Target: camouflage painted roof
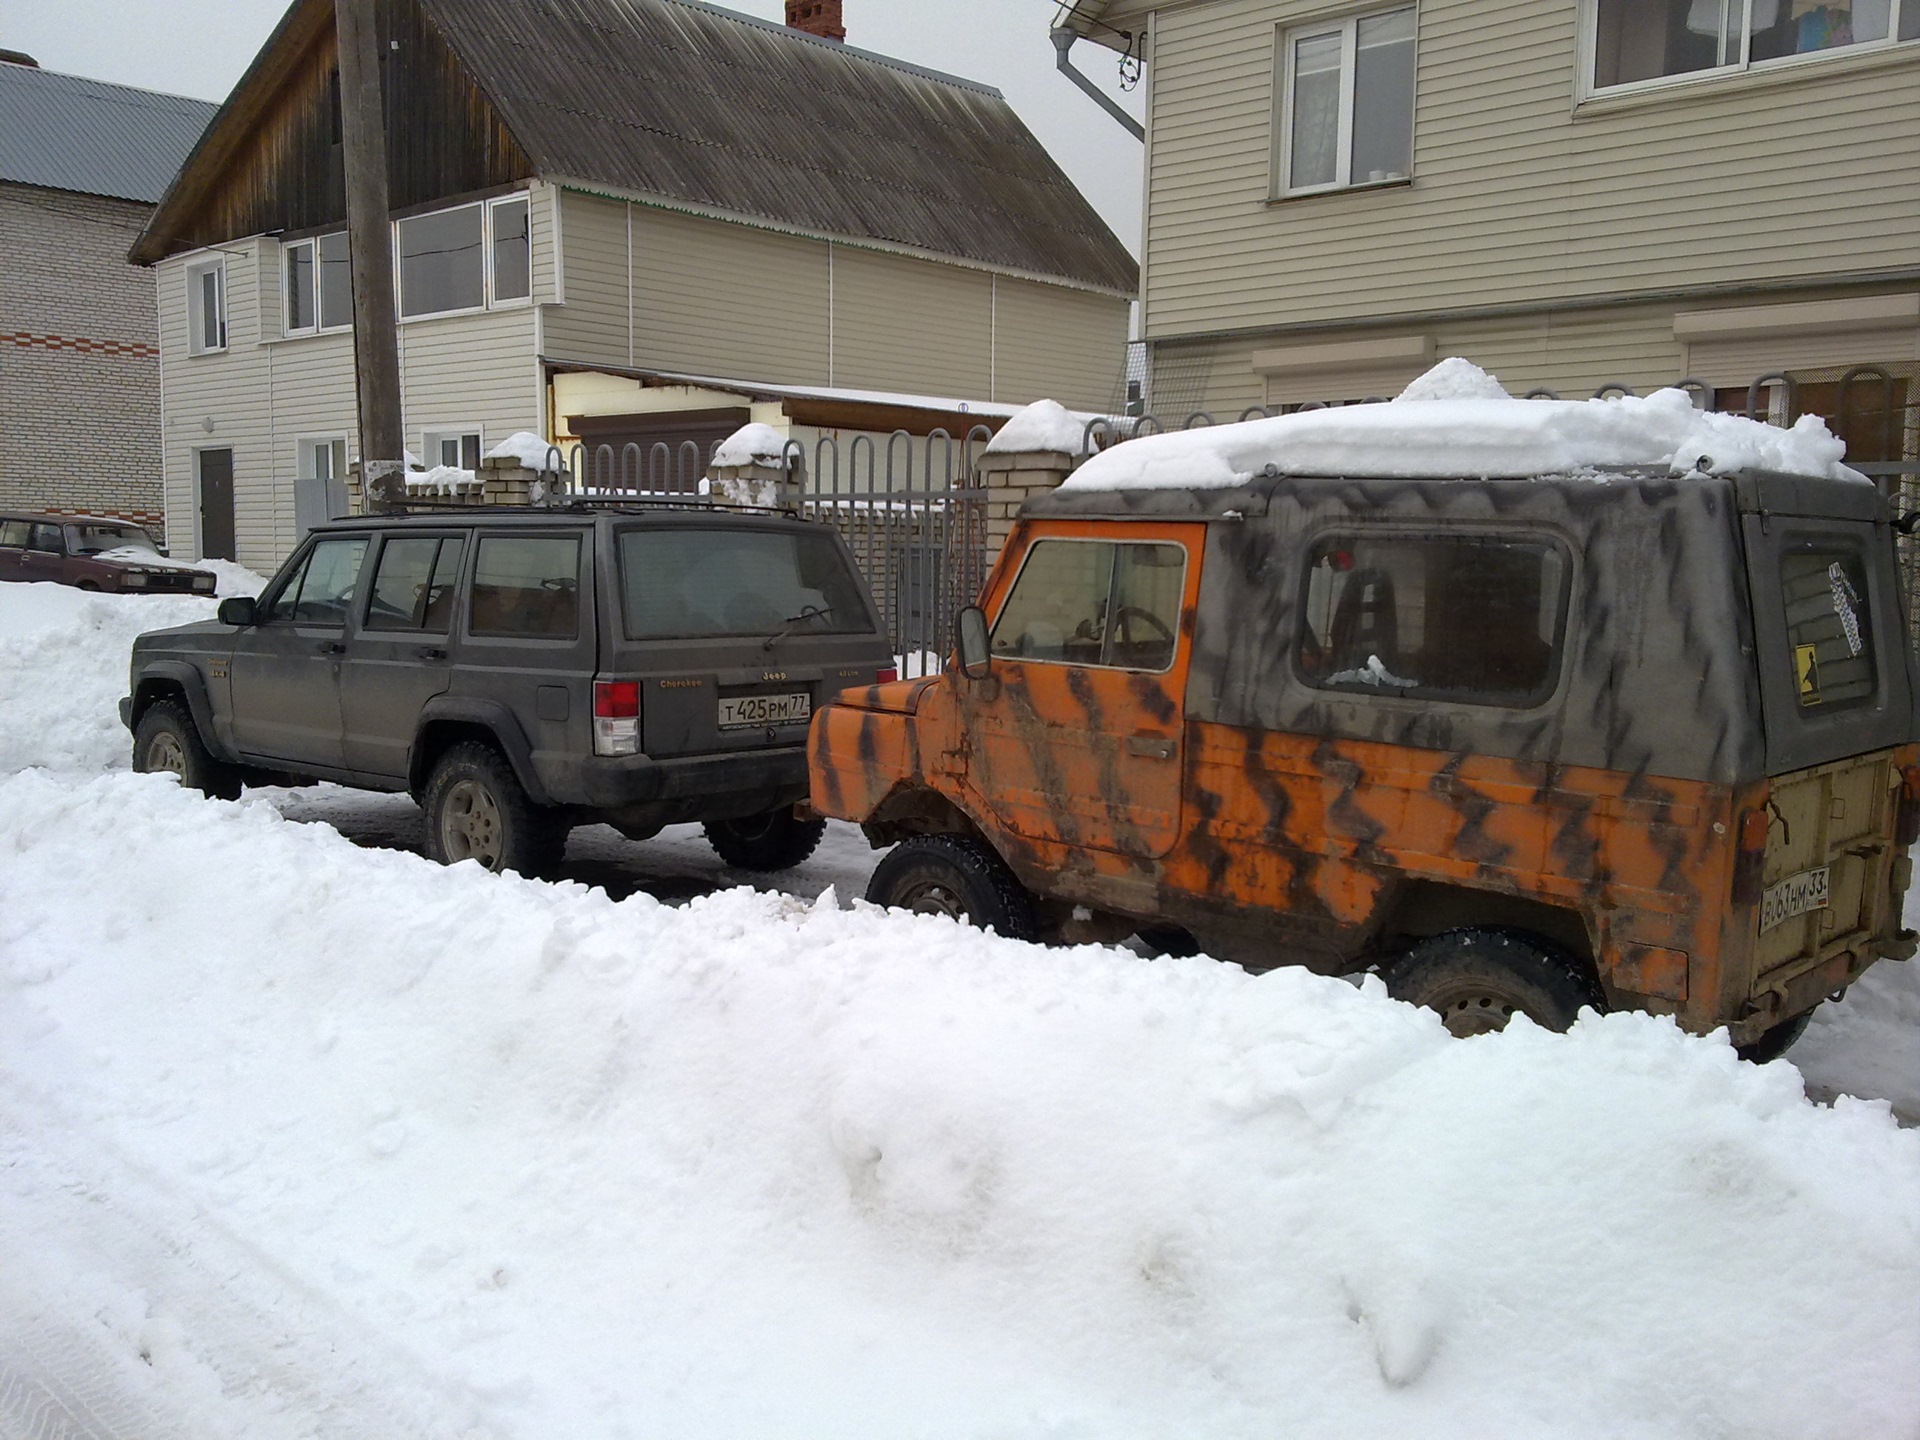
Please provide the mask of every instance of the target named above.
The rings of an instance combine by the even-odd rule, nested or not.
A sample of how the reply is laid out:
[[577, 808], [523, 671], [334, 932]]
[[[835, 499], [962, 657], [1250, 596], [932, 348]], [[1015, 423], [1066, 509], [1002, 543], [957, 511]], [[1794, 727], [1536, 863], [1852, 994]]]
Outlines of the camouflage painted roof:
[[61, 74], [15, 63], [0, 63], [0, 181], [151, 203], [158, 201], [217, 108], [208, 102]]

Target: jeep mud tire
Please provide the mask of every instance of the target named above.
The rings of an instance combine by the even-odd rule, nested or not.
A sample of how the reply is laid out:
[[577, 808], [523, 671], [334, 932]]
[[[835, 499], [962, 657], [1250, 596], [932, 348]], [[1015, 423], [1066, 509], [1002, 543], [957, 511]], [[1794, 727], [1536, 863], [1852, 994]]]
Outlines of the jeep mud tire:
[[178, 777], [181, 784], [211, 798], [237, 800], [243, 786], [239, 769], [214, 758], [205, 746], [187, 709], [175, 700], [158, 700], [149, 705], [138, 722], [133, 743], [132, 768], [137, 773], [170, 773]]
[[943, 834], [910, 837], [896, 845], [875, 869], [865, 895], [870, 903], [922, 914], [943, 914], [1012, 939], [1036, 939], [1037, 928], [1030, 896], [999, 856], [983, 842], [967, 836]]
[[533, 877], [552, 871], [564, 851], [566, 828], [557, 817], [531, 802], [504, 757], [489, 744], [465, 742], [450, 747], [436, 762], [422, 798], [426, 821], [426, 850], [429, 857], [445, 865], [473, 858], [491, 872], [512, 871]]
[[813, 854], [826, 830], [825, 818], [799, 819], [789, 805], [753, 816], [703, 822], [703, 831], [709, 844], [727, 865], [740, 869], [765, 872], [783, 871], [800, 864]]
[[1734, 1047], [1739, 1058], [1757, 1064], [1764, 1064], [1780, 1058], [1799, 1040], [1811, 1022], [1817, 1006], [1768, 1029], [1750, 1043]]
[[1502, 1030], [1517, 1012], [1545, 1028], [1565, 1032], [1583, 1007], [1605, 1010], [1604, 994], [1580, 962], [1546, 941], [1524, 932], [1492, 928], [1470, 928], [1446, 932], [1419, 941], [1383, 970], [1383, 977], [1393, 997], [1438, 1011], [1451, 1034], [1462, 1038]]

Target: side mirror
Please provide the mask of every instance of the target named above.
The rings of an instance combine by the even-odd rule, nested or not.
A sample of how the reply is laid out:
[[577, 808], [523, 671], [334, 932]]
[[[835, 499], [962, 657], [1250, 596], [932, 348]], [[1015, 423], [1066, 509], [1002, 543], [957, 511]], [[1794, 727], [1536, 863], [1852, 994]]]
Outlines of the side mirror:
[[217, 616], [219, 623], [242, 627], [254, 626], [257, 622], [256, 603], [252, 597], [239, 596], [226, 598], [218, 605]]
[[985, 613], [978, 605], [969, 605], [958, 613], [958, 646], [961, 671], [970, 679], [984, 679], [989, 675], [991, 668], [988, 627]]

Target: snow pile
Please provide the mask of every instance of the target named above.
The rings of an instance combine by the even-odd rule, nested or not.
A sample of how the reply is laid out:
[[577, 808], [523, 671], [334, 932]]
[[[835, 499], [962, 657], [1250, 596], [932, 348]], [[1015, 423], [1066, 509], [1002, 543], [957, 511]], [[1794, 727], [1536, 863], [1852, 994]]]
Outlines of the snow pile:
[[1668, 467], [1673, 473], [1725, 473], [1748, 466], [1864, 482], [1842, 463], [1844, 446], [1817, 417], [1804, 417], [1789, 431], [1741, 417], [1697, 411], [1687, 393], [1667, 388], [1646, 396], [1581, 401], [1517, 400], [1503, 395], [1493, 378], [1458, 357], [1441, 362], [1393, 402], [1352, 405], [1132, 439], [1092, 457], [1064, 482], [1062, 489], [1225, 488], [1264, 474], [1441, 478], [1460, 476], [1523, 477], [1644, 466]]
[[1041, 399], [1022, 409], [1003, 425], [986, 447], [986, 454], [1049, 452], [1077, 455], [1085, 452], [1086, 426], [1095, 417], [1070, 411], [1053, 399]]
[[738, 468], [756, 465], [783, 468], [787, 437], [767, 424], [755, 422], [741, 427], [720, 443], [713, 453], [711, 464], [713, 468]]
[[150, 546], [138, 545], [122, 545], [97, 553], [87, 558], [113, 563], [137, 565], [147, 569], [195, 570], [205, 568], [190, 561], [162, 555]]
[[[1039, 951], [952, 925], [733, 890], [679, 909], [358, 850], [321, 827], [288, 825], [265, 802], [207, 803], [160, 777], [110, 776], [75, 785], [33, 773], [0, 780], [0, 1066], [10, 1143], [20, 1154], [123, 1165], [122, 1179], [175, 1196], [189, 1226], [165, 1243], [191, 1252], [205, 1238], [276, 1259], [285, 1304], [379, 1330], [501, 1435], [1595, 1436], [1900, 1437], [1920, 1426], [1920, 1142], [1873, 1103], [1808, 1106], [1790, 1066], [1753, 1067], [1654, 1018], [1626, 1015], [1455, 1043], [1432, 1015], [1303, 971], [1255, 977], [1205, 961], [1146, 963], [1118, 950]], [[148, 1350], [151, 1384], [204, 1409], [206, 1435], [245, 1429], [256, 1390], [206, 1383], [221, 1337], [173, 1322], [177, 1296], [137, 1290], [92, 1254], [80, 1220], [61, 1245], [69, 1302], [121, 1320], [128, 1352], [158, 1328], [172, 1343]], [[19, 1170], [0, 1181], [0, 1251], [44, 1254], [38, 1207]]]
[[486, 452], [485, 459], [511, 459], [523, 468], [544, 473], [555, 473], [566, 468], [565, 462], [557, 447], [547, 440], [529, 431], [517, 431]]

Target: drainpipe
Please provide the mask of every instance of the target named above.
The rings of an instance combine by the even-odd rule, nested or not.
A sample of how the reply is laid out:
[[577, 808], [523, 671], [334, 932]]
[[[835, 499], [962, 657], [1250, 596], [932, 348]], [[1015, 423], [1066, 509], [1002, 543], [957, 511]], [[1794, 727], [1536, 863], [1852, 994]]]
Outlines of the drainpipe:
[[1069, 51], [1080, 36], [1067, 26], [1052, 30], [1050, 37], [1057, 53], [1057, 68], [1070, 79], [1132, 134], [1136, 140], [1145, 142], [1145, 127], [1086, 76], [1073, 66], [1069, 58]]

